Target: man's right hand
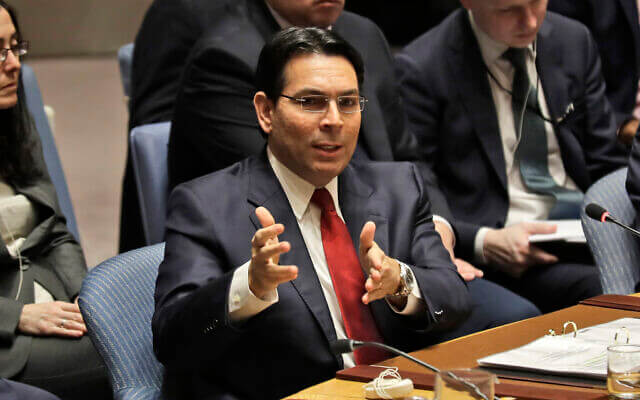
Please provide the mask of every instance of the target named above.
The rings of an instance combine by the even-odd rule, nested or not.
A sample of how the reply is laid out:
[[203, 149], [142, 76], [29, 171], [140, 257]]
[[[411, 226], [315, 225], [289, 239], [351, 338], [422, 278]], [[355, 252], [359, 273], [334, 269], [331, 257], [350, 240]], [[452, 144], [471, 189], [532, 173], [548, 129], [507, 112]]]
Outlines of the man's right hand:
[[290, 244], [287, 242], [279, 242], [278, 235], [285, 231], [283, 224], [276, 224], [274, 218], [266, 208], [259, 206], [256, 210], [256, 215], [262, 226], [254, 235], [251, 241], [252, 251], [251, 261], [249, 267], [249, 285], [250, 289], [255, 296], [259, 298], [263, 298], [269, 293], [275, 290], [281, 284], [297, 278], [298, 270], [297, 266], [282, 266], [278, 265], [280, 254], [290, 251]]
[[497, 266], [504, 272], [511, 276], [518, 278], [531, 266], [539, 264], [551, 264], [557, 262], [558, 258], [529, 243], [529, 236], [535, 234], [550, 234], [556, 232], [557, 226], [552, 224], [544, 223], [524, 222], [506, 228], [489, 230], [484, 239], [484, 253], [485, 257], [489, 263]]

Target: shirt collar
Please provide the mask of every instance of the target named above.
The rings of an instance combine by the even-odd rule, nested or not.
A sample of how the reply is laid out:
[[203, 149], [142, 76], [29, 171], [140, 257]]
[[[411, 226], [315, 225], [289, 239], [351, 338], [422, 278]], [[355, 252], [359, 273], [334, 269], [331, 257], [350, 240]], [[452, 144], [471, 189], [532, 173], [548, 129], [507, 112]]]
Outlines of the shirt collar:
[[[494, 64], [498, 60], [499, 60], [504, 53], [509, 47], [507, 44], [497, 41], [492, 38], [479, 27], [476, 23], [472, 12], [468, 11], [469, 20], [470, 20], [471, 27], [478, 42], [485, 65], [489, 66]], [[529, 51], [529, 55], [535, 59], [535, 55], [532, 43], [528, 47]]]
[[[279, 161], [267, 146], [267, 154], [269, 162], [279, 182], [283, 189], [297, 219], [301, 220], [309, 205], [311, 197], [316, 189], [316, 187], [296, 174]], [[325, 187], [329, 192], [333, 198], [336, 209], [338, 209], [338, 177], [334, 177]]]
[[[267, 7], [281, 29], [285, 29], [290, 27], [294, 25], [288, 22], [285, 18], [274, 9], [271, 7], [269, 3], [265, 0], [264, 0]], [[329, 26], [325, 29], [330, 30], [331, 30], [333, 26]]]

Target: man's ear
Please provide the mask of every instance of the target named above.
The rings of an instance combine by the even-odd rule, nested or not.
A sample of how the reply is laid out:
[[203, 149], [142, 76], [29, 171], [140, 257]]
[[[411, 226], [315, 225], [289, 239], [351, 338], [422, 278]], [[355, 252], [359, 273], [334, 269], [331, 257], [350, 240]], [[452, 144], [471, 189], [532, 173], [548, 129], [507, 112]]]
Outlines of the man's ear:
[[271, 101], [263, 91], [258, 91], [255, 95], [253, 100], [254, 106], [259, 124], [262, 129], [266, 134], [270, 134], [272, 130], [272, 116], [275, 106], [272, 100]]

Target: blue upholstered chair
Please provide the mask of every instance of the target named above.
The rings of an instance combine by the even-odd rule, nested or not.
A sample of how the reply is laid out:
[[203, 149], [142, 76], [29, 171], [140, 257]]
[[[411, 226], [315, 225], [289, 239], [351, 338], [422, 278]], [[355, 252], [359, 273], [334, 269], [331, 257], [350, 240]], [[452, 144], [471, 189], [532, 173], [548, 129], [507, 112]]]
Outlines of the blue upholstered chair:
[[133, 129], [130, 136], [130, 148], [134, 173], [138, 194], [144, 234], [147, 245], [163, 242], [165, 228], [167, 199], [169, 194], [168, 183], [167, 151], [171, 122], [164, 122], [139, 126]]
[[[640, 278], [640, 240], [636, 238], [630, 233], [611, 223], [603, 223], [592, 219], [585, 215], [584, 206], [581, 215], [583, 229], [601, 276], [601, 282], [605, 293], [616, 294], [627, 294], [635, 292], [635, 286]], [[623, 168], [602, 178], [592, 185], [585, 195], [584, 204], [595, 203], [600, 205], [606, 209], [617, 219], [626, 224], [631, 224], [635, 216], [635, 211], [626, 193], [625, 184], [627, 169]]]
[[79, 242], [80, 238], [75, 216], [69, 192], [54, 138], [49, 125], [45, 112], [42, 98], [38, 83], [33, 70], [30, 66], [23, 64], [21, 71], [21, 77], [23, 86], [25, 91], [27, 107], [32, 116], [41, 140], [44, 157], [48, 172], [56, 190], [59, 203], [61, 210], [67, 221], [67, 227]]
[[131, 91], [131, 76], [132, 60], [134, 47], [134, 43], [129, 43], [119, 48], [118, 53], [118, 57], [121, 79], [124, 93], [126, 97], [130, 97]]
[[121, 254], [105, 261], [91, 270], [85, 279], [79, 295], [79, 304], [91, 339], [104, 361], [108, 369], [115, 400], [145, 400], [160, 399], [163, 366], [155, 359], [152, 344], [151, 317], [154, 311], [154, 293], [158, 267], [164, 257], [164, 242]]

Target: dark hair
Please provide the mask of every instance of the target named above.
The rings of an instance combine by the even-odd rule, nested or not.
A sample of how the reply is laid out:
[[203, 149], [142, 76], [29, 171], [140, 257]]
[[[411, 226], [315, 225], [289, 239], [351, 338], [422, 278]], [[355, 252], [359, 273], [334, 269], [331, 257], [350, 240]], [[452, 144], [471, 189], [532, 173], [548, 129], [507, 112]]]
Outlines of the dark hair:
[[260, 55], [256, 72], [256, 85], [258, 89], [265, 92], [268, 98], [275, 101], [280, 94], [284, 86], [284, 68], [293, 57], [304, 54], [320, 54], [338, 56], [343, 56], [351, 63], [355, 70], [359, 86], [362, 86], [364, 75], [364, 68], [362, 58], [355, 48], [333, 31], [312, 27], [291, 27], [276, 34], [269, 43], [264, 46]]
[[[30, 138], [37, 135], [27, 108], [25, 95], [21, 79], [18, 81], [17, 104], [11, 108], [0, 110], [0, 178], [11, 184], [27, 184], [41, 174], [35, 165], [32, 153], [34, 145]], [[5, 9], [9, 14], [17, 33], [18, 40], [22, 39], [15, 12], [12, 7], [4, 1], [0, 0], [0, 8]]]

